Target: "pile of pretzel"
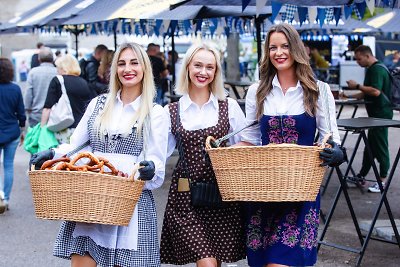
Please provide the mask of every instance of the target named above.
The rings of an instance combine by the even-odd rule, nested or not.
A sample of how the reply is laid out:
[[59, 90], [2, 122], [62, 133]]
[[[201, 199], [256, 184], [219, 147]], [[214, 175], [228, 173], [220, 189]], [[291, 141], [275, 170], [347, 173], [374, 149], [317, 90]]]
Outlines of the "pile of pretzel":
[[[125, 176], [119, 171], [106, 159], [102, 157], [96, 157], [93, 153], [89, 152], [82, 152], [77, 154], [75, 158], [71, 160], [70, 158], [66, 157], [55, 159], [45, 161], [41, 167], [41, 170], [56, 170], [77, 171], [89, 172], [88, 171], [99, 173], [120, 176]], [[87, 163], [83, 165], [76, 165], [77, 162], [82, 159], [86, 159]], [[103, 167], [107, 167], [111, 172], [106, 172]]]

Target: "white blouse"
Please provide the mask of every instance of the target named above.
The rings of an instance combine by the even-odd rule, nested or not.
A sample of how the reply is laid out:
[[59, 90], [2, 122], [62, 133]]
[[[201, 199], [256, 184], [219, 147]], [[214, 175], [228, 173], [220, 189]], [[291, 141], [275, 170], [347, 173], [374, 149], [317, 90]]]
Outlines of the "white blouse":
[[[161, 186], [164, 180], [165, 172], [165, 165], [167, 157], [168, 132], [168, 121], [169, 117], [161, 106], [157, 105], [153, 107], [150, 116], [151, 124], [150, 129], [150, 135], [147, 140], [145, 157], [146, 155], [146, 160], [153, 160], [156, 170], [153, 179], [145, 183], [144, 189], [152, 190]], [[88, 129], [88, 121], [94, 110], [97, 100], [96, 96], [89, 104], [83, 116], [71, 137], [69, 145], [61, 145], [56, 151], [56, 156], [60, 156], [84, 143], [89, 140]], [[124, 125], [129, 117], [133, 116], [140, 107], [141, 95], [131, 103], [126, 105], [123, 104], [120, 97], [120, 92], [116, 95], [114, 111], [112, 113], [112, 120], [110, 133], [113, 134], [121, 133]], [[109, 160], [120, 171], [131, 174], [134, 165], [144, 159], [143, 151], [137, 158], [131, 155], [108, 153], [100, 153], [95, 151], [95, 154], [103, 156]], [[93, 151], [90, 146], [81, 150], [83, 151]]]
[[[299, 80], [295, 87], [290, 87], [284, 95], [276, 74], [271, 84], [273, 87], [271, 93], [266, 98], [264, 102], [264, 115], [274, 116], [285, 115], [299, 115], [305, 112], [303, 100], [303, 90]], [[317, 129], [320, 134], [319, 142], [321, 142], [323, 137], [329, 132], [328, 123], [330, 123], [334, 141], [340, 145], [340, 138], [336, 121], [336, 113], [335, 102], [332, 93], [328, 89], [328, 102], [330, 118], [326, 118], [323, 111], [323, 101], [320, 96], [317, 101], [316, 120]], [[258, 82], [249, 87], [246, 98], [246, 122], [249, 124], [256, 120], [256, 94], [259, 84]], [[242, 140], [249, 142], [255, 145], [261, 145], [261, 133], [259, 123], [257, 125], [250, 127], [243, 131]]]
[[[208, 101], [203, 106], [199, 106], [191, 100], [188, 94], [183, 95], [179, 100], [179, 109], [181, 122], [184, 129], [189, 130], [195, 130], [202, 129], [214, 126], [218, 123], [218, 114], [219, 108], [218, 99], [211, 93]], [[239, 105], [234, 99], [228, 98], [228, 114], [230, 126], [229, 132], [242, 128], [246, 125], [244, 114]], [[169, 128], [168, 147], [168, 155], [171, 155], [175, 148], [176, 144], [176, 140], [171, 131], [171, 121], [168, 115]], [[230, 144], [235, 144], [241, 140], [241, 133], [238, 133], [229, 139]], [[168, 105], [164, 107], [168, 114], [169, 115], [169, 108]]]

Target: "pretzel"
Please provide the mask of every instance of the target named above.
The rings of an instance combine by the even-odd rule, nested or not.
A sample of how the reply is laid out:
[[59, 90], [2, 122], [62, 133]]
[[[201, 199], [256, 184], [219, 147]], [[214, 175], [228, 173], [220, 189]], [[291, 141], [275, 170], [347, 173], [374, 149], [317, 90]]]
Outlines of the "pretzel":
[[[96, 157], [93, 153], [89, 152], [80, 152], [72, 161], [68, 158], [61, 158], [53, 160], [46, 161], [42, 166], [41, 170], [56, 170], [77, 171], [81, 171], [85, 172], [89, 171], [93, 172], [97, 172], [102, 174], [106, 174], [126, 177], [127, 175], [119, 171], [112, 165], [108, 159], [101, 157]], [[89, 158], [89, 163], [82, 165], [75, 165], [79, 160], [84, 158]], [[104, 172], [104, 166], [108, 167], [111, 172]]]
[[83, 158], [89, 158], [90, 160], [90, 162], [88, 162], [93, 164], [91, 165], [95, 165], [99, 164], [99, 160], [93, 153], [89, 152], [80, 152], [72, 161], [71, 159], [71, 164], [74, 164], [79, 160]]
[[54, 165], [59, 162], [70, 162], [70, 159], [66, 157], [62, 157], [64, 158], [53, 159], [45, 161], [42, 165], [40, 169], [42, 170], [49, 169]]

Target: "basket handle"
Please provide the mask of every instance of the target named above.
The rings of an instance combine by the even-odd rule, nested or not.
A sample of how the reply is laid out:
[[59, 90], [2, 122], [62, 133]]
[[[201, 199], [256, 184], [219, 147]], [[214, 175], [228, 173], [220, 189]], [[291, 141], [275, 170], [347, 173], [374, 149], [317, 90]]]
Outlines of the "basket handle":
[[215, 142], [217, 140], [212, 136], [208, 136], [206, 139], [206, 145], [205, 143], [206, 149], [210, 149], [214, 147], [211, 146], [211, 142]]
[[320, 145], [321, 148], [330, 147], [329, 143], [328, 145], [327, 143], [328, 139], [333, 135], [330, 133], [326, 133], [324, 137], [321, 144]]
[[[132, 169], [132, 174], [127, 178], [130, 180], [135, 180], [134, 177], [136, 173], [139, 169], [143, 168], [145, 166], [140, 166], [139, 163], [136, 163], [134, 166], [133, 171]], [[136, 180], [143, 181], [139, 179], [138, 179]]]

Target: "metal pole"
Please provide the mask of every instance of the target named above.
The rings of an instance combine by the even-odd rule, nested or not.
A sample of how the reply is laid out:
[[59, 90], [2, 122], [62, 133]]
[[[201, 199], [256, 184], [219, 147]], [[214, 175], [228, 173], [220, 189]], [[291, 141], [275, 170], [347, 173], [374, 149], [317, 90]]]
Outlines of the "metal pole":
[[114, 42], [114, 51], [116, 51], [117, 47], [117, 33], [116, 28], [113, 28]]
[[264, 20], [260, 18], [260, 16], [255, 18], [256, 33], [257, 45], [257, 54], [258, 64], [260, 64], [261, 58], [261, 54], [262, 50], [261, 45], [261, 22]]
[[175, 31], [173, 30], [171, 35], [171, 39], [172, 55], [172, 62], [171, 66], [172, 74], [172, 82], [175, 87], [176, 76], [175, 73], [175, 60], [176, 62], [177, 58], [175, 58], [175, 48], [174, 33]]
[[75, 36], [75, 47], [76, 51], [75, 56], [78, 60], [79, 53], [78, 52], [78, 36], [79, 34], [78, 27], [76, 24], [75, 28], [75, 32], [74, 30], [73, 33]]

